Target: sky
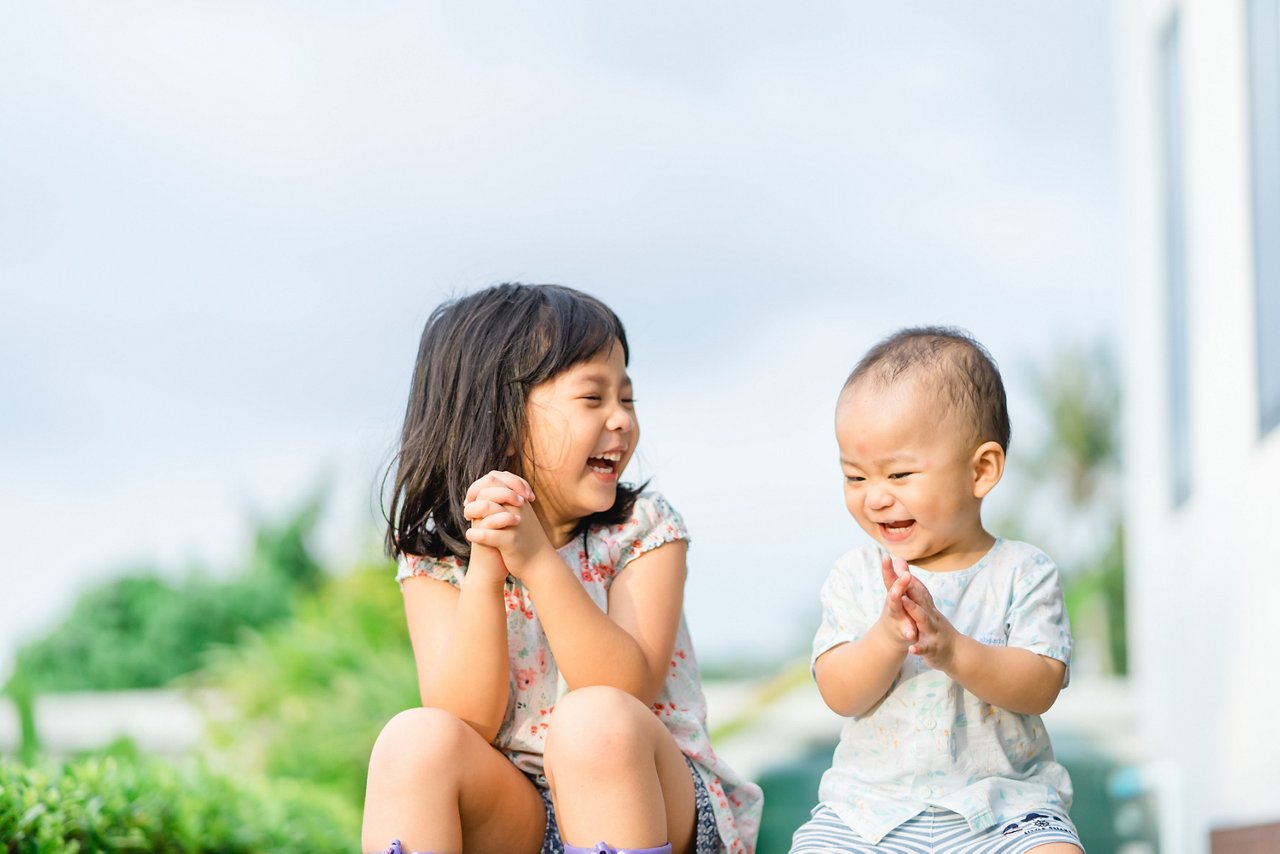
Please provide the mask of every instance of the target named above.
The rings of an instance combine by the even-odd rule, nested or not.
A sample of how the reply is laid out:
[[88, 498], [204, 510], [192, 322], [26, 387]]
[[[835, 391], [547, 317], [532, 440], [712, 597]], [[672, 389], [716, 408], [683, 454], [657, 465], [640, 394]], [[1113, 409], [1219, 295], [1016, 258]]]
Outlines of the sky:
[[17, 643], [50, 628], [83, 589], [139, 565], [230, 572], [246, 550], [254, 519], [281, 519], [324, 484], [329, 498], [316, 545], [336, 568], [377, 549], [379, 480], [394, 447], [421, 325], [439, 301], [500, 281], [561, 282], [601, 296], [627, 324], [643, 439], [627, 478], [649, 479], [683, 514], [693, 536], [685, 608], [703, 663], [802, 654], [816, 625], [818, 589], [834, 559], [865, 540], [843, 508], [831, 421], [836, 392], [861, 352], [900, 325], [959, 324], [988, 346], [1007, 376], [1015, 442], [1037, 435], [1028, 371], [1071, 343], [1117, 340], [1122, 320], [1109, 6], [1104, 1], [1060, 2], [701, 4], [14, 2], [0, 2], [0, 620], [0, 675]]

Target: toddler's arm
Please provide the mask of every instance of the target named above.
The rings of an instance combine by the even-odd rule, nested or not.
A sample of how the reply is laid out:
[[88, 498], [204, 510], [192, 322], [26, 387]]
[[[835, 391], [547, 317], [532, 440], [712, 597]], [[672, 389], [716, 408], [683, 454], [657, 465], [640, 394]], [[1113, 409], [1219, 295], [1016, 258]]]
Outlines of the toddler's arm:
[[885, 696], [899, 673], [910, 646], [916, 639], [916, 632], [903, 607], [903, 595], [912, 577], [904, 571], [896, 573], [889, 557], [885, 556], [882, 562], [882, 574], [889, 593], [880, 617], [860, 639], [836, 646], [821, 655], [815, 663], [815, 677], [822, 697], [831, 709], [842, 716], [855, 717], [868, 712]]
[[1061, 661], [1017, 647], [1001, 647], [984, 644], [959, 632], [936, 608], [928, 591], [917, 579], [912, 579], [903, 598], [903, 606], [918, 628], [919, 640], [909, 650], [921, 656], [928, 665], [945, 673], [964, 688], [989, 704], [1020, 714], [1041, 714], [1051, 707], [1063, 685], [1066, 667]]

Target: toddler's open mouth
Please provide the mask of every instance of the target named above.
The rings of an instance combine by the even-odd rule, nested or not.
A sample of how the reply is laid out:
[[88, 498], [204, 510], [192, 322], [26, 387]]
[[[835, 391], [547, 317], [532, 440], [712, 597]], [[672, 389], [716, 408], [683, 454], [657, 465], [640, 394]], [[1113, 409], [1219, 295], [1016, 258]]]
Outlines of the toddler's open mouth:
[[877, 523], [880, 530], [885, 539], [891, 541], [899, 541], [908, 538], [914, 530], [915, 520], [895, 520], [890, 522]]

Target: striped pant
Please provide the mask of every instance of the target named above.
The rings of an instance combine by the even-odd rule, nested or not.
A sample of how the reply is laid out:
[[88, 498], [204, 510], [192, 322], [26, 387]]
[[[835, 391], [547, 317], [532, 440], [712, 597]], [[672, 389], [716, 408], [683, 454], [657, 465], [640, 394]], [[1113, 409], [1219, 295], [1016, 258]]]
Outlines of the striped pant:
[[1036, 810], [1016, 819], [1008, 820], [981, 831], [973, 831], [961, 815], [936, 807], [931, 807], [893, 830], [877, 844], [870, 843], [840, 819], [833, 809], [821, 804], [813, 811], [812, 818], [793, 834], [791, 854], [830, 854], [835, 851], [853, 854], [960, 854], [1022, 854], [1040, 845], [1055, 842], [1068, 842], [1082, 847], [1074, 827], [1065, 815], [1049, 810]]

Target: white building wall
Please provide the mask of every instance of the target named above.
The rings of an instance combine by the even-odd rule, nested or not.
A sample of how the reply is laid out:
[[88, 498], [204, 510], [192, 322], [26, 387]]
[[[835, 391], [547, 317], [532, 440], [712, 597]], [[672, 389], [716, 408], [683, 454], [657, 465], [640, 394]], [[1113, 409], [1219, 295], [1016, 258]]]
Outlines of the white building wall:
[[[1247, 73], [1244, 0], [1125, 0], [1117, 5], [1118, 87], [1127, 229], [1126, 462], [1131, 665], [1139, 690], [1150, 756], [1167, 763], [1163, 805], [1176, 851], [1207, 852], [1209, 827], [1280, 821], [1280, 642], [1280, 429], [1258, 438]], [[1182, 507], [1172, 507], [1168, 386], [1169, 342], [1166, 303], [1159, 57], [1160, 36], [1175, 12], [1180, 23], [1191, 417], [1192, 493]]]

